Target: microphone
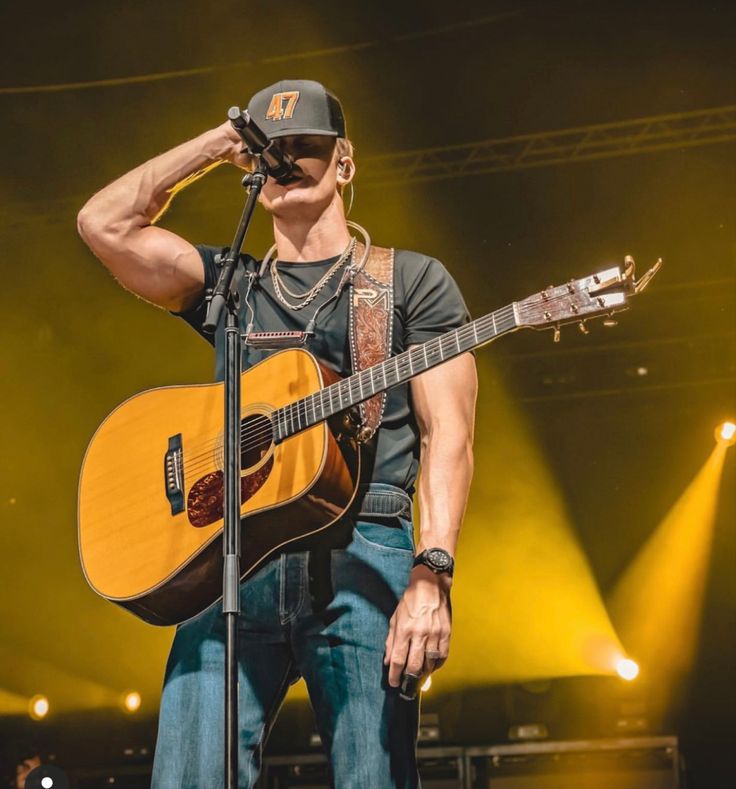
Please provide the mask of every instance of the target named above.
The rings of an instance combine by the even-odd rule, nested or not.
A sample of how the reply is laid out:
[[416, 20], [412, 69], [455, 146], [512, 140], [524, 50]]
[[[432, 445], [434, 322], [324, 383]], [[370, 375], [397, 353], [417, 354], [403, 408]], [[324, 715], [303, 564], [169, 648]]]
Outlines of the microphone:
[[294, 165], [292, 157], [281, 149], [275, 140], [270, 140], [262, 129], [253, 120], [246, 109], [242, 111], [235, 106], [228, 109], [228, 117], [233, 127], [238, 133], [252, 155], [260, 156], [265, 166], [267, 173], [280, 183], [289, 177], [293, 169]]

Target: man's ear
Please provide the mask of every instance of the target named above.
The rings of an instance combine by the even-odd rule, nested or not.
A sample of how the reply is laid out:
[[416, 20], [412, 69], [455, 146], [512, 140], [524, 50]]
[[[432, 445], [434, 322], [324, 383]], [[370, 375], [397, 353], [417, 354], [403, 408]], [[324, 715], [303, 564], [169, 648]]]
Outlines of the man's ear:
[[343, 156], [337, 162], [337, 183], [341, 188], [347, 185], [353, 178], [355, 174], [355, 164], [351, 157], [347, 156]]

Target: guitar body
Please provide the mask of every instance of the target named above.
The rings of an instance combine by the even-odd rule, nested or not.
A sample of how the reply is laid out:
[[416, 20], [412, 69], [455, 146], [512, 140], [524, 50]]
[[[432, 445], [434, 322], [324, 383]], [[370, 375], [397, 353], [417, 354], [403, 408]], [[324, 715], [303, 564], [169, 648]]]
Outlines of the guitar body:
[[[80, 557], [87, 580], [98, 594], [128, 609], [151, 624], [172, 625], [196, 616], [222, 595], [223, 461], [224, 396], [222, 383], [164, 387], [137, 394], [113, 411], [97, 430], [87, 450], [80, 475], [78, 513]], [[338, 376], [301, 348], [278, 352], [242, 374], [241, 416], [243, 420], [241, 494], [242, 578], [249, 576], [278, 548], [329, 526], [341, 517], [354, 498], [360, 471], [359, 449], [353, 439], [337, 435], [325, 421], [273, 444], [268, 413], [338, 381]]]

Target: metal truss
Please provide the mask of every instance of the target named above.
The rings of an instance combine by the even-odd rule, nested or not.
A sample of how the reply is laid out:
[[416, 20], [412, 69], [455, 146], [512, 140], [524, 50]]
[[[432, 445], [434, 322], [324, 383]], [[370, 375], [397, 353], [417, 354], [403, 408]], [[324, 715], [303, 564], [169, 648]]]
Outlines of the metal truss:
[[[538, 133], [374, 156], [362, 159], [358, 184], [360, 189], [405, 183], [421, 182], [622, 156], [705, 145], [736, 140], [736, 105], [728, 105], [710, 109]], [[30, 214], [34, 214], [40, 202], [52, 209], [44, 221], [48, 224], [67, 223], [69, 206], [80, 207], [89, 195], [77, 194], [51, 200], [43, 199], [24, 202], [16, 201], [6, 206], [0, 224], [5, 230], [15, 228], [24, 232]]]
[[371, 157], [362, 163], [360, 179], [361, 188], [401, 183], [411, 183], [538, 167], [691, 147], [736, 140], [736, 104], [703, 110], [656, 116], [631, 120], [486, 140], [472, 143], [431, 148]]

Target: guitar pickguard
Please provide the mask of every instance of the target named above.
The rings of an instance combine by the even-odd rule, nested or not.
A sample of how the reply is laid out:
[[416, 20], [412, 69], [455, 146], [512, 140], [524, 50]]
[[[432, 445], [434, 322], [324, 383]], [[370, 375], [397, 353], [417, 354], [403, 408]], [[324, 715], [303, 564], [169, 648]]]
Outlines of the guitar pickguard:
[[[208, 474], [197, 481], [191, 488], [187, 498], [187, 515], [191, 524], [196, 527], [202, 527], [207, 526], [224, 517], [224, 475], [222, 471], [217, 471]], [[241, 477], [241, 503], [246, 501], [254, 495], [265, 483], [273, 467], [273, 455], [259, 468], [250, 474]]]

